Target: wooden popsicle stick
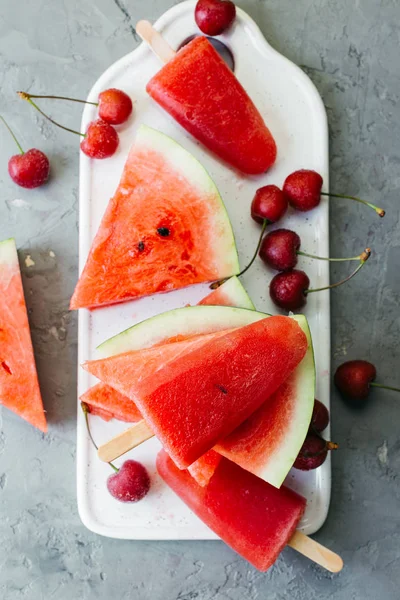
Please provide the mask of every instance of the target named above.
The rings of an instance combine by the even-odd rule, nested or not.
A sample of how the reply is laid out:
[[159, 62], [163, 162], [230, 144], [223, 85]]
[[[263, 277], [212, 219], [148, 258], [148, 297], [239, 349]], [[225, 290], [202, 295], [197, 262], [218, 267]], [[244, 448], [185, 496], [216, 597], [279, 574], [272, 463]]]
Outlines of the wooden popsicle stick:
[[111, 462], [122, 455], [154, 436], [153, 433], [144, 420], [142, 420], [111, 439], [107, 442], [98, 448], [98, 457], [105, 462]]
[[[144, 420], [137, 423], [116, 436], [98, 448], [98, 457], [105, 462], [110, 462], [154, 436], [153, 433]], [[301, 532], [297, 530], [289, 541], [288, 545], [314, 562], [333, 573], [339, 572], [343, 567], [343, 561], [340, 556], [335, 553]]]
[[175, 52], [164, 39], [158, 31], [154, 29], [150, 22], [145, 20], [141, 20], [136, 25], [135, 29], [139, 36], [146, 42], [157, 57], [162, 61], [166, 63], [175, 56]]
[[334, 573], [340, 572], [343, 567], [343, 561], [341, 557], [335, 553], [301, 532], [297, 530], [288, 543], [288, 545], [314, 562], [331, 572]]

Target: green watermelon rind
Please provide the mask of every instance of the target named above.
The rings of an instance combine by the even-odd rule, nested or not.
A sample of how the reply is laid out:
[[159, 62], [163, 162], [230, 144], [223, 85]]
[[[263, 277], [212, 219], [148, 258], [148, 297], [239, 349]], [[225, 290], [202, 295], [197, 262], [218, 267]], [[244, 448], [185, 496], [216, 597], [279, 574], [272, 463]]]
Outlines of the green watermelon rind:
[[[307, 337], [308, 345], [306, 354], [293, 373], [297, 375], [297, 384], [295, 390], [297, 399], [293, 416], [291, 423], [282, 441], [278, 446], [276, 450], [269, 458], [268, 462], [260, 469], [251, 469], [247, 466], [249, 470], [275, 487], [280, 488], [296, 459], [306, 437], [311, 419], [314, 405], [316, 377], [314, 353], [310, 329], [306, 318], [302, 315], [291, 315], [291, 318], [295, 319]], [[218, 452], [224, 455], [223, 450], [218, 446]], [[240, 465], [240, 461], [233, 461]]]
[[135, 148], [148, 146], [152, 150], [156, 150], [163, 154], [174, 170], [193, 185], [200, 194], [206, 194], [212, 196], [217, 200], [219, 211], [211, 213], [208, 231], [214, 231], [215, 254], [221, 262], [219, 270], [221, 278], [237, 274], [240, 270], [239, 259], [232, 226], [227, 210], [217, 187], [207, 171], [197, 159], [181, 145], [167, 135], [146, 125], [142, 124], [139, 128], [136, 136]]
[[18, 265], [18, 257], [15, 239], [13, 238], [8, 238], [0, 243], [0, 264], [13, 265]]
[[130, 351], [148, 348], [171, 337], [183, 334], [188, 337], [210, 331], [207, 325], [211, 320], [213, 327], [212, 331], [219, 331], [252, 323], [269, 316], [251, 309], [221, 306], [198, 305], [175, 309], [149, 318], [129, 328], [107, 340], [97, 347], [96, 352], [97, 358], [108, 358], [115, 355]]
[[[216, 294], [223, 291], [227, 301], [226, 305], [241, 308], [252, 310], [256, 310], [255, 306], [247, 292], [237, 276], [233, 276], [224, 282], [219, 288], [209, 295]], [[215, 305], [220, 305], [217, 301]], [[231, 301], [231, 304], [227, 303]]]

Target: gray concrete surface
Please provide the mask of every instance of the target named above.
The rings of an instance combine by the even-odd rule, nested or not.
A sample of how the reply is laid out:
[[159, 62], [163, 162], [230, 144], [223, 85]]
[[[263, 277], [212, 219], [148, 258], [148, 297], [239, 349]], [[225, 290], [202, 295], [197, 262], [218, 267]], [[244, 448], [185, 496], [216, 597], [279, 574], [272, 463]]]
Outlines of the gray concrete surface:
[[[0, 112], [10, 120], [24, 147], [38, 145], [50, 155], [53, 168], [51, 183], [41, 190], [30, 192], [15, 187], [7, 176], [6, 163], [14, 148], [5, 130], [1, 130], [1, 158], [0, 239], [15, 234], [19, 247], [39, 373], [51, 431], [44, 437], [4, 410], [0, 438], [0, 596], [1, 600], [98, 600], [257, 600], [398, 600], [400, 593], [400, 487], [399, 397], [386, 392], [377, 392], [363, 412], [352, 412], [332, 391], [333, 437], [342, 447], [333, 458], [333, 498], [329, 518], [316, 538], [343, 554], [346, 566], [340, 576], [330, 576], [288, 549], [267, 574], [257, 573], [219, 542], [129, 542], [104, 539], [85, 530], [77, 515], [75, 493], [75, 424], [76, 316], [68, 314], [68, 303], [77, 275], [77, 219], [78, 155], [74, 137], [56, 131], [14, 96], [18, 88], [85, 96], [95, 78], [110, 64], [137, 44], [133, 25], [139, 17], [155, 18], [171, 4], [171, 0], [37, 0], [2, 0], [0, 4]], [[398, 341], [400, 337], [399, 297], [400, 287], [399, 182], [400, 153], [399, 4], [394, 0], [300, 0], [240, 1], [241, 6], [254, 17], [273, 46], [306, 69], [320, 91], [328, 109], [331, 138], [331, 188], [378, 200], [389, 212], [383, 221], [358, 205], [340, 201], [331, 201], [331, 255], [356, 254], [366, 243], [374, 248], [374, 257], [356, 284], [332, 292], [332, 367], [347, 358], [363, 357], [377, 362], [380, 380], [400, 384]], [[80, 107], [64, 104], [62, 121], [75, 126], [79, 121]], [[345, 265], [332, 268], [332, 280], [347, 272]]]

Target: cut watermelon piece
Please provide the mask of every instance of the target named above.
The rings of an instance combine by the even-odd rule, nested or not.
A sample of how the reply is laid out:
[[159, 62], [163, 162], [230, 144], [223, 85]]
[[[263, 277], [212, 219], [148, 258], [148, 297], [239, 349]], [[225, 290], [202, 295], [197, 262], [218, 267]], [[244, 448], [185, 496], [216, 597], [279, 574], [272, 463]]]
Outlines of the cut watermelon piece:
[[[86, 364], [86, 368], [95, 376], [137, 402], [138, 406], [146, 421], [162, 443], [179, 468], [186, 468], [206, 452], [219, 440], [224, 438], [255, 411], [283, 383], [305, 355], [308, 343], [305, 334], [295, 321], [289, 317], [275, 316], [226, 332], [218, 332], [183, 341], [131, 352]], [[208, 307], [212, 310], [239, 311], [244, 309]], [[207, 307], [190, 307], [182, 310], [199, 310]]]
[[[86, 393], [81, 396], [80, 400], [88, 404], [92, 415], [96, 415], [108, 421], [113, 418], [128, 422], [135, 422], [141, 419], [141, 415], [134, 402], [104, 383], [101, 383], [89, 389]], [[243, 308], [254, 309], [253, 303], [237, 277], [232, 277], [225, 282], [218, 288], [203, 299], [199, 304], [235, 306]], [[126, 352], [133, 348], [131, 347], [126, 347], [126, 341], [130, 339], [130, 336], [133, 332], [137, 340], [137, 334], [134, 327], [112, 338], [112, 342], [101, 345], [111, 351], [112, 347], [118, 347], [120, 337]], [[177, 336], [176, 332], [170, 332], [169, 338]], [[159, 339], [156, 343], [161, 343]], [[188, 336], [184, 335], [183, 338]]]
[[199, 305], [230, 306], [241, 308], [245, 308], [251, 310], [255, 310], [255, 307], [245, 289], [237, 277], [235, 276], [230, 278], [200, 301]]
[[47, 425], [37, 375], [24, 296], [16, 246], [14, 239], [9, 239], [0, 243], [0, 403], [42, 431], [47, 432]]
[[71, 300], [71, 309], [90, 308], [116, 303], [160, 292], [165, 292], [198, 283], [221, 279], [236, 274], [239, 270], [238, 258], [230, 221], [219, 193], [210, 177], [197, 160], [181, 146], [160, 132], [142, 125], [137, 133], [136, 140], [130, 151], [117, 191], [109, 204], [93, 243], [84, 269]]
[[300, 450], [308, 431], [313, 409], [315, 393], [315, 367], [311, 335], [306, 321], [301, 327], [308, 338], [308, 346], [307, 353], [299, 364], [289, 377], [269, 399], [241, 425], [226, 438], [215, 446], [215, 450], [232, 461], [276, 487], [280, 487], [293, 464]]
[[211, 449], [202, 456], [191, 465], [187, 468], [190, 474], [200, 486], [204, 487], [208, 484], [210, 480], [217, 468], [219, 464], [222, 459], [222, 455], [215, 451], [216, 450]]
[[79, 398], [80, 400], [88, 405], [91, 413], [99, 416], [107, 421], [113, 418], [127, 422], [136, 422], [142, 419], [141, 414], [134, 402], [127, 397], [121, 394], [109, 386], [103, 383], [99, 383], [91, 388]]

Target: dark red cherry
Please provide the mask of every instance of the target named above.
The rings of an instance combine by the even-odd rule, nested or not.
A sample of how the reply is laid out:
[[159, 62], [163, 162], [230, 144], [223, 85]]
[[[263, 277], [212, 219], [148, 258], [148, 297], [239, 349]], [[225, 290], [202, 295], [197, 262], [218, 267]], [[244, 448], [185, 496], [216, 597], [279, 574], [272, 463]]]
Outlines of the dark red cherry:
[[296, 266], [298, 258], [297, 252], [299, 251], [301, 242], [300, 237], [293, 231], [286, 229], [278, 229], [268, 233], [264, 238], [262, 242], [259, 254], [261, 259], [270, 267], [279, 271], [286, 271], [292, 269]]
[[122, 502], [137, 502], [146, 496], [150, 488], [150, 479], [147, 471], [141, 463], [133, 460], [128, 460], [123, 463], [118, 472], [109, 476], [107, 480], [107, 486], [108, 490], [113, 497]]
[[332, 442], [327, 441], [315, 433], [309, 433], [306, 438], [300, 451], [298, 456], [295, 461], [293, 466], [297, 469], [306, 471], [316, 469], [324, 463], [327, 457], [328, 451], [339, 448], [337, 444]]
[[117, 150], [119, 143], [119, 139], [118, 134], [114, 128], [108, 123], [100, 119], [91, 122], [89, 125], [84, 138], [80, 146], [82, 151], [89, 157], [97, 159], [104, 159], [113, 155]]
[[307, 302], [306, 292], [309, 288], [310, 284], [309, 278], [304, 271], [296, 270], [294, 269], [289, 271], [279, 273], [273, 277], [270, 283], [270, 294], [271, 298], [276, 305], [287, 311], [295, 311], [303, 307]]
[[251, 215], [254, 220], [259, 223], [262, 224], [265, 219], [267, 219], [268, 223], [274, 223], [281, 219], [287, 211], [288, 203], [286, 198], [281, 190], [275, 185], [268, 185], [258, 189], [253, 199], [251, 206]]
[[297, 210], [304, 212], [308, 211], [319, 205], [321, 197], [321, 192], [323, 181], [322, 177], [316, 171], [303, 169], [294, 172], [287, 177], [283, 186], [283, 192], [290, 205]]

